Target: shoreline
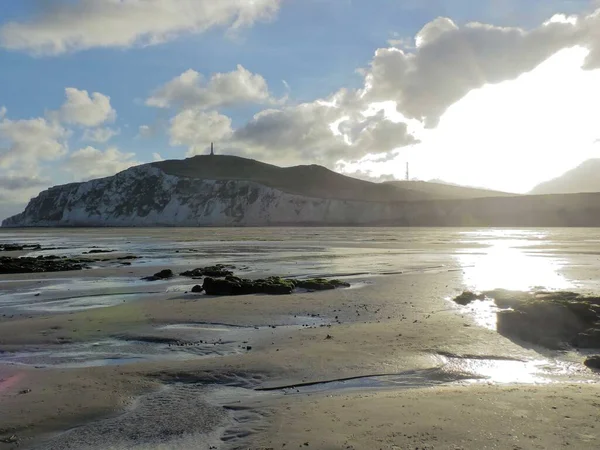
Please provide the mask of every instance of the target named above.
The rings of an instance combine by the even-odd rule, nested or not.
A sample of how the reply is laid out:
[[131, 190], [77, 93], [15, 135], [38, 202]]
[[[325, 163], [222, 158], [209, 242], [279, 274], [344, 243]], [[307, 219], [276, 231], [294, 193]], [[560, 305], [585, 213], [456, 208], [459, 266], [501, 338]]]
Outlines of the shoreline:
[[[505, 432], [496, 422], [513, 407], [524, 409], [528, 401], [539, 406], [545, 425], [536, 419], [534, 434], [544, 434], [544, 445], [557, 445], [558, 441], [551, 441], [555, 405], [563, 414], [580, 419], [577, 432], [560, 431], [580, 448], [594, 448], [575, 433], [598, 436], [590, 428], [594, 421], [581, 415], [600, 402], [598, 376], [574, 360], [559, 364], [551, 353], [527, 349], [478, 324], [473, 314], [449, 301], [466, 288], [463, 273], [449, 268], [444, 271], [421, 271], [390, 275], [376, 275], [359, 289], [346, 289], [281, 296], [253, 295], [237, 297], [216, 297], [170, 292], [149, 296], [142, 291], [138, 300], [102, 308], [0, 318], [0, 350], [21, 353], [24, 364], [0, 364], [0, 414], [3, 418], [0, 440], [16, 436], [22, 448], [80, 448], [83, 441], [91, 448], [161, 448], [161, 434], [151, 428], [152, 422], [183, 449], [207, 444], [221, 448], [293, 447], [309, 442], [309, 448], [342, 448], [346, 444], [361, 449], [375, 438], [382, 448], [407, 447], [450, 448], [456, 432], [468, 430], [466, 418], [477, 410], [481, 418], [479, 438], [461, 443], [465, 449], [480, 448], [484, 433], [502, 440]], [[92, 269], [75, 275], [79, 279], [113, 276], [149, 275], [149, 265], [110, 269]], [[222, 416], [225, 423], [182, 421], [188, 428], [178, 428], [177, 417], [195, 406]], [[1, 277], [20, 281], [19, 289], [37, 285], [25, 275]], [[443, 417], [460, 425], [453, 433], [439, 427]], [[121, 433], [109, 426], [116, 416], [127, 425]], [[69, 279], [75, 273], [45, 274], [43, 278]], [[520, 436], [514, 443], [528, 449], [533, 440]], [[124, 359], [108, 363], [108, 355], [117, 353]], [[141, 442], [127, 441], [137, 428]], [[91, 364], [87, 367], [69, 367], [70, 361]], [[397, 424], [409, 427], [402, 433], [393, 430]], [[0, 443], [0, 449], [15, 447], [12, 443]], [[102, 444], [96, 433], [106, 429]], [[80, 288], [74, 296], [91, 294]], [[515, 430], [526, 429], [514, 421]]]

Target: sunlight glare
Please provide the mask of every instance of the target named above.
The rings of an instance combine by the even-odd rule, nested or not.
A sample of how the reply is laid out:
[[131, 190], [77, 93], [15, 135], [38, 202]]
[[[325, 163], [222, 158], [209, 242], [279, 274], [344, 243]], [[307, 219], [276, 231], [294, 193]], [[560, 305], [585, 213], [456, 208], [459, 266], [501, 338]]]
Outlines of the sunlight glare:
[[509, 192], [525, 193], [541, 182], [559, 176], [587, 159], [600, 156], [599, 132], [596, 119], [600, 116], [600, 70], [585, 71], [581, 67], [589, 51], [581, 46], [560, 51], [532, 71], [512, 80], [474, 90], [449, 108], [436, 129], [419, 132], [420, 143], [398, 150], [394, 160], [379, 163], [370, 156], [353, 165], [342, 165], [347, 172], [362, 170], [377, 176], [391, 173], [402, 180], [407, 160], [411, 165], [411, 172], [421, 180], [439, 179], [458, 184], [483, 187]]

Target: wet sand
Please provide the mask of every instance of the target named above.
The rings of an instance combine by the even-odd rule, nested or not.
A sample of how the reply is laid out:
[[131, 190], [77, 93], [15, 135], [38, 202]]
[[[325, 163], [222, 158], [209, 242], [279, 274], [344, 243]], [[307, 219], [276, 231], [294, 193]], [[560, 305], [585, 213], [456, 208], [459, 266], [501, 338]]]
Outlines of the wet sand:
[[[449, 263], [444, 267], [392, 275], [373, 274], [348, 278], [355, 288], [284, 296], [212, 297], [185, 293], [185, 286], [195, 282], [179, 278], [168, 283], [151, 283], [131, 288], [138, 295], [107, 306], [65, 311], [32, 311], [27, 301], [0, 318], [0, 355], [0, 438], [18, 437], [20, 448], [294, 448], [467, 448], [597, 448], [596, 410], [600, 403], [598, 376], [584, 367], [578, 354], [559, 355], [519, 345], [482, 326], [469, 311], [447, 300], [467, 287], [465, 274]], [[2, 276], [16, 291], [33, 292], [40, 284], [41, 296], [48, 295], [47, 287], [63, 279], [132, 279], [153, 273], [150, 266], [103, 268], [77, 273], [46, 274], [29, 281], [27, 276]], [[97, 294], [99, 290], [80, 284], [76, 296]], [[593, 273], [589, 265], [578, 271], [570, 265], [571, 276]], [[16, 443], [0, 443], [0, 448], [14, 448]]]

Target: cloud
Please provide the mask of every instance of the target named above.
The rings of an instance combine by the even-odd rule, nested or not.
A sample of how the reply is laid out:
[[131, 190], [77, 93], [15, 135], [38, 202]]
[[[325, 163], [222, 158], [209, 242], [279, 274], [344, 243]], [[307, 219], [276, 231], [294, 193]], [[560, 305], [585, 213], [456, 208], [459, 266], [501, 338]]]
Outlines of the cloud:
[[85, 141], [100, 143], [104, 143], [108, 141], [113, 137], [119, 134], [120, 131], [109, 128], [96, 128], [94, 129], [86, 129], [82, 138]]
[[90, 96], [86, 90], [80, 90], [70, 87], [65, 89], [67, 99], [60, 109], [59, 113], [60, 119], [67, 123], [91, 127], [95, 127], [101, 125], [106, 122], [111, 122], [115, 120], [116, 116], [116, 112], [111, 106], [109, 97], [97, 92], [95, 92]]
[[8, 147], [0, 149], [0, 167], [5, 168], [18, 167], [32, 173], [36, 173], [38, 164], [41, 160], [55, 160], [67, 153], [67, 140], [70, 133], [58, 123], [44, 118], [37, 118], [22, 120], [12, 120], [5, 118], [0, 121], [0, 141], [8, 142]]
[[47, 186], [52, 183], [47, 179], [43, 179], [36, 176], [29, 176], [15, 175], [13, 174], [9, 175], [3, 174], [0, 178], [0, 190], [16, 191], [20, 190], [29, 189], [34, 189]]
[[239, 64], [236, 70], [226, 73], [217, 73], [212, 75], [209, 81], [205, 83], [202, 74], [190, 69], [170, 81], [155, 91], [145, 103], [149, 106], [164, 108], [176, 107], [187, 108], [212, 109], [251, 103], [264, 103], [273, 102], [266, 81], [261, 75], [252, 73]]
[[415, 38], [416, 48], [410, 51], [397, 48], [381, 48], [376, 51], [365, 78], [364, 101], [396, 101], [398, 111], [407, 117], [420, 120], [433, 128], [447, 108], [459, 100], [472, 90], [488, 84], [511, 80], [526, 72], [530, 71], [561, 49], [581, 45], [588, 47], [591, 52], [585, 64], [586, 68], [600, 67], [600, 10], [594, 14], [561, 20], [550, 21], [532, 30], [473, 23], [460, 27], [448, 18], [439, 18], [425, 25]]
[[7, 108], [3, 106], [1, 107], [0, 108], [0, 120], [4, 119], [7, 113]]
[[155, 162], [159, 162], [164, 160], [164, 159], [158, 152], [154, 152], [152, 156], [153, 156], [153, 161]]
[[169, 132], [170, 136], [170, 144], [174, 146], [183, 145], [189, 147], [188, 156], [205, 153], [211, 142], [223, 141], [229, 139], [232, 133], [231, 124], [231, 119], [216, 112], [205, 112], [199, 109], [188, 109], [181, 112], [172, 119]]
[[32, 53], [38, 55], [54, 55], [99, 47], [130, 47], [136, 45], [153, 45], [173, 39], [184, 33], [201, 33], [215, 27], [223, 27], [235, 30], [253, 25], [256, 21], [271, 20], [278, 12], [280, 0], [256, 0], [250, 1], [228, 0], [80, 0], [76, 2], [65, 0], [56, 0], [39, 8], [36, 15], [29, 20], [8, 22], [0, 28], [0, 43], [4, 48]]
[[380, 110], [369, 117], [345, 103], [345, 95], [341, 93], [328, 100], [323, 100], [277, 109], [265, 110], [255, 115], [253, 119], [233, 133], [229, 144], [245, 155], [267, 158], [284, 164], [299, 163], [317, 163], [332, 167], [337, 161], [345, 159], [359, 159], [370, 153], [376, 154], [388, 152], [396, 148], [412, 144], [416, 141], [409, 132], [406, 123], [395, 123], [386, 118], [384, 111]]
[[139, 162], [134, 160], [135, 153], [121, 153], [118, 149], [111, 147], [103, 151], [89, 146], [71, 153], [65, 162], [65, 168], [70, 172], [74, 174], [78, 180], [86, 180], [113, 175], [130, 167], [140, 164]]

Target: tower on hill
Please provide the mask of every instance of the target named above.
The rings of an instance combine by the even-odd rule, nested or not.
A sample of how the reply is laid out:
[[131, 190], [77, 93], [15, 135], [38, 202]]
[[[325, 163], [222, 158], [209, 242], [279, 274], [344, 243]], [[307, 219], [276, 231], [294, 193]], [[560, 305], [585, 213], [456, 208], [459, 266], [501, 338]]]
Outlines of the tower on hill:
[[210, 156], [214, 156], [214, 145], [211, 141], [211, 145]]

